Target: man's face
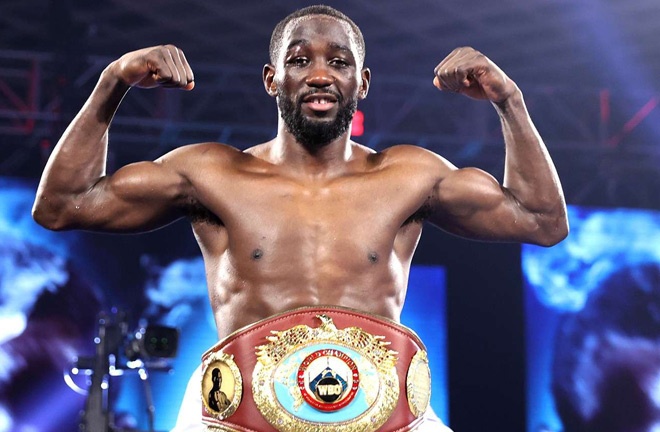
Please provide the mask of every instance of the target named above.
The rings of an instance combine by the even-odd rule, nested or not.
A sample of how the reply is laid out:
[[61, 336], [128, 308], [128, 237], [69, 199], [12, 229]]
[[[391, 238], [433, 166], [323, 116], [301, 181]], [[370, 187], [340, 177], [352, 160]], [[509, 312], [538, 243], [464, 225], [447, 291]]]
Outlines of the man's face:
[[222, 383], [222, 375], [219, 369], [215, 369], [213, 374], [212, 377], [212, 381], [218, 386], [220, 386]]
[[357, 50], [349, 25], [334, 18], [316, 15], [292, 21], [287, 27], [277, 61], [274, 82], [276, 86], [278, 107], [287, 129], [301, 144], [315, 148], [324, 146], [348, 131], [354, 114], [357, 108], [357, 101], [366, 94], [368, 76], [363, 73], [357, 57]]

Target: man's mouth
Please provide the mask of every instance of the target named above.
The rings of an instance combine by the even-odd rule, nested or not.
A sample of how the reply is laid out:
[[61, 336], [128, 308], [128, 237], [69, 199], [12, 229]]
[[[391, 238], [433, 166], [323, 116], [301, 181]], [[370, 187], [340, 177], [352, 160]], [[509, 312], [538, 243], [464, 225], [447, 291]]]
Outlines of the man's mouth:
[[338, 99], [335, 95], [328, 93], [315, 93], [306, 96], [302, 99], [302, 103], [310, 110], [318, 112], [323, 112], [331, 110], [337, 103]]

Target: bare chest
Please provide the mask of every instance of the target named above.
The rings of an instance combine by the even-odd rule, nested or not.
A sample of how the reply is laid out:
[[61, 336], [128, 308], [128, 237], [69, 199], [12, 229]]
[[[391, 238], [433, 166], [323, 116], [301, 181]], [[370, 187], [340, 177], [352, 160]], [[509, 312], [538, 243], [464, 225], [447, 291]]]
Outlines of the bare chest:
[[[397, 319], [403, 299], [409, 263], [421, 231], [421, 224], [410, 222], [410, 218], [424, 202], [426, 195], [398, 185], [381, 176], [360, 175], [324, 182], [299, 182], [274, 176], [253, 175], [237, 177], [233, 182], [221, 184], [206, 182], [197, 187], [202, 204], [220, 220], [219, 224], [195, 223], [195, 232], [205, 257], [211, 301], [218, 316], [225, 317], [217, 320], [221, 334], [274, 313], [303, 305], [318, 304], [335, 304], [362, 309]], [[231, 323], [226, 320], [227, 316], [233, 317]]]
[[271, 175], [246, 175], [236, 179], [229, 185], [217, 191], [210, 186], [201, 192], [204, 205], [220, 219], [226, 232], [226, 247], [242, 258], [264, 259], [274, 251], [285, 252], [290, 259], [298, 258], [318, 263], [352, 259], [377, 261], [391, 252], [401, 230], [424, 202], [425, 195], [412, 193], [404, 187], [390, 182], [382, 175], [368, 175], [350, 176], [330, 181], [314, 181], [302, 182]]

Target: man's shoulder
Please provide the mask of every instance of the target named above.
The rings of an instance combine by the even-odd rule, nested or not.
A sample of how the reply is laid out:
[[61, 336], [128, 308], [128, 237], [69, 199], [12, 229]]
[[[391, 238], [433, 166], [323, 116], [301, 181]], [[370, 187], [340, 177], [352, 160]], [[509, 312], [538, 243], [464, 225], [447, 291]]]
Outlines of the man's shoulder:
[[236, 148], [229, 145], [217, 142], [204, 142], [202, 143], [189, 144], [177, 148], [169, 153], [170, 157], [179, 157], [183, 158], [186, 157], [209, 156], [229, 156], [240, 155], [241, 151]]
[[229, 145], [216, 142], [205, 142], [185, 145], [174, 149], [157, 160], [157, 162], [183, 166], [190, 166], [198, 169], [210, 165], [233, 165], [240, 159], [247, 156], [238, 149]]
[[395, 164], [407, 166], [418, 166], [421, 168], [426, 168], [433, 169], [434, 167], [443, 168], [441, 167], [453, 168], [453, 165], [443, 157], [432, 151], [419, 146], [407, 144], [402, 144], [390, 147], [382, 151], [383, 162], [387, 164]]

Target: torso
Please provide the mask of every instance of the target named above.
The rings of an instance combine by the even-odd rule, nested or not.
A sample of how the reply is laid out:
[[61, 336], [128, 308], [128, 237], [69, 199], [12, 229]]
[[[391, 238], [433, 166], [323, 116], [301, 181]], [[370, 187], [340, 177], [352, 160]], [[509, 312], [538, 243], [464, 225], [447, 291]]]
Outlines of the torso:
[[[423, 212], [437, 180], [426, 167], [416, 166], [415, 157], [410, 157], [411, 148], [392, 149], [383, 153], [373, 153], [356, 145], [353, 157], [339, 175], [320, 177], [295, 175], [289, 167], [271, 163], [261, 157], [259, 151], [241, 153], [218, 146], [217, 155], [215, 150], [206, 152], [204, 162], [190, 176], [199, 203], [212, 214], [193, 216], [193, 229], [204, 256], [210, 298], [220, 338], [241, 327], [279, 312], [306, 305], [343, 305], [398, 320], [404, 301], [410, 263], [422, 229]], [[227, 158], [231, 161], [218, 170], [214, 158]]]

